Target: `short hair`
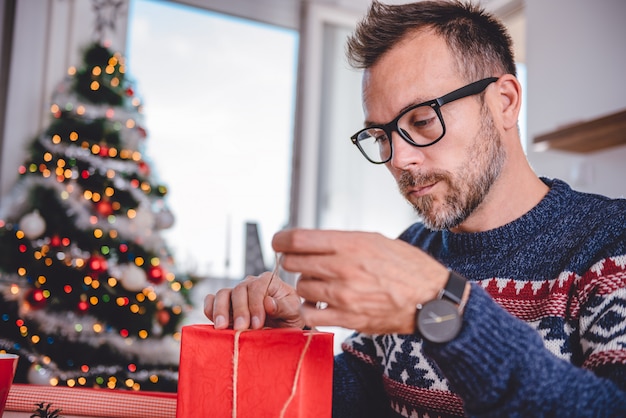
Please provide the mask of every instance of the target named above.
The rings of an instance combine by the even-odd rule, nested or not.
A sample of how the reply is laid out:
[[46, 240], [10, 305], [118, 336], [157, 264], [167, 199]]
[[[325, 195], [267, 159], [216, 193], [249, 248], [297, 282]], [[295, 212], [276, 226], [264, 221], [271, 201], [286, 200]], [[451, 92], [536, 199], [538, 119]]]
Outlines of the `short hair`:
[[488, 77], [506, 74], [517, 75], [512, 49], [512, 41], [506, 29], [502, 23], [479, 6], [457, 0], [421, 1], [399, 5], [387, 5], [374, 0], [367, 14], [357, 26], [354, 32], [348, 39], [346, 51], [349, 63], [356, 69], [367, 69], [372, 67], [380, 58], [408, 35], [420, 30], [432, 30], [438, 35], [443, 37], [455, 57], [459, 74], [469, 82]]

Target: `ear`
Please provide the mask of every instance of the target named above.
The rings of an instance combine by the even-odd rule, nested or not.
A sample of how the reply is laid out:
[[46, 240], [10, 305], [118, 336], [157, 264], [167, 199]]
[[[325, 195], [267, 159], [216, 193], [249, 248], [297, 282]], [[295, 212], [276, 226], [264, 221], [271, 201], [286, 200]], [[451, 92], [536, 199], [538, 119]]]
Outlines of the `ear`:
[[500, 113], [503, 128], [507, 130], [510, 129], [517, 129], [518, 119], [521, 107], [521, 86], [516, 77], [510, 74], [505, 74], [495, 83], [497, 88], [496, 111]]

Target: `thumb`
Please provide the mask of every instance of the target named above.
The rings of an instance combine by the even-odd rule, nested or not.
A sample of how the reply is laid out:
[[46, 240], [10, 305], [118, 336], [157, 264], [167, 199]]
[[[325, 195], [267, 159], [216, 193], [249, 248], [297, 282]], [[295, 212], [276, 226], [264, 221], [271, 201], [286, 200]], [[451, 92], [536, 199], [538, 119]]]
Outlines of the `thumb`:
[[264, 307], [265, 311], [268, 316], [273, 317], [278, 313], [278, 304], [276, 300], [272, 297], [268, 295], [269, 296], [265, 296], [264, 301]]
[[265, 326], [276, 328], [293, 327], [302, 329], [305, 325], [303, 320], [300, 316], [299, 309], [299, 299], [294, 293], [293, 297], [281, 298], [275, 298], [267, 295], [264, 300], [264, 308], [266, 312], [266, 321]]

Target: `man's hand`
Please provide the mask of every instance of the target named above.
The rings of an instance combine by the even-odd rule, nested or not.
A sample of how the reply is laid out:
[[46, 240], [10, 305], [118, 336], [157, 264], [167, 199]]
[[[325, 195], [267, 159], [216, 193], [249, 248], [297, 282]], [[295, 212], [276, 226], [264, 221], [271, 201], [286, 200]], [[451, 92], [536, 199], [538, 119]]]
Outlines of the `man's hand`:
[[[439, 292], [445, 285], [448, 275], [447, 268], [422, 251], [402, 241], [387, 238], [375, 233], [309, 230], [295, 229], [280, 232], [275, 235], [272, 244], [275, 251], [282, 253], [282, 266], [285, 270], [302, 273], [296, 287], [297, 292], [305, 301], [300, 310], [305, 323], [311, 327], [329, 325], [339, 326], [373, 334], [414, 332], [416, 306], [436, 298]], [[318, 302], [322, 302], [325, 307], [321, 310]]]
[[276, 275], [272, 278], [272, 273], [266, 272], [259, 276], [249, 276], [232, 289], [228, 288], [219, 290], [215, 295], [210, 294], [205, 297], [204, 306], [204, 314], [213, 322], [216, 329], [224, 329], [232, 326], [234, 330], [257, 329], [264, 327], [284, 328], [289, 327], [304, 328], [304, 322], [299, 313], [300, 299], [293, 288], [284, 282]]

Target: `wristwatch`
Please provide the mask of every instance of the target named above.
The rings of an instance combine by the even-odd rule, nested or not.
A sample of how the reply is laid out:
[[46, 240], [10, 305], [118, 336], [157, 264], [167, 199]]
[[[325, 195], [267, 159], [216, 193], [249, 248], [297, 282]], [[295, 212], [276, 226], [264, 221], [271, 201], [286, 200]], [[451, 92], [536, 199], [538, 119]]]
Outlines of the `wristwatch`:
[[417, 305], [416, 320], [416, 330], [427, 340], [434, 343], [444, 343], [453, 340], [459, 333], [462, 325], [463, 297], [467, 281], [464, 277], [451, 270], [446, 285], [440, 292], [437, 298], [422, 305]]

